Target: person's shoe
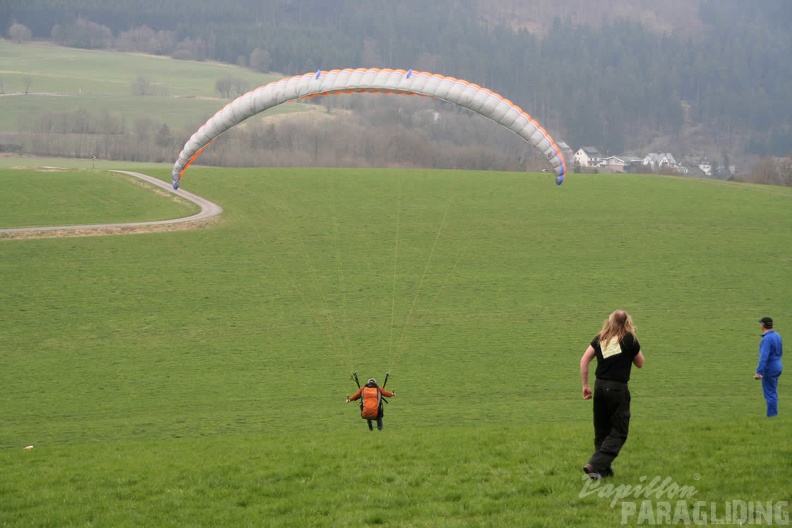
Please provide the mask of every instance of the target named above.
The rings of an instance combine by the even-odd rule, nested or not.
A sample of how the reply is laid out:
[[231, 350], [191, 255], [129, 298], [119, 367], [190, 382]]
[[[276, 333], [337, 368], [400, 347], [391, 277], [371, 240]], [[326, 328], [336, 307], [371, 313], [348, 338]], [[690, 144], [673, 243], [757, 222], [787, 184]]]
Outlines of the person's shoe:
[[611, 467], [607, 467], [601, 474], [602, 478], [609, 478], [614, 476], [614, 473]]
[[600, 480], [604, 477], [600, 473], [596, 472], [591, 465], [587, 464], [583, 467], [583, 472], [587, 474], [588, 477], [592, 480]]

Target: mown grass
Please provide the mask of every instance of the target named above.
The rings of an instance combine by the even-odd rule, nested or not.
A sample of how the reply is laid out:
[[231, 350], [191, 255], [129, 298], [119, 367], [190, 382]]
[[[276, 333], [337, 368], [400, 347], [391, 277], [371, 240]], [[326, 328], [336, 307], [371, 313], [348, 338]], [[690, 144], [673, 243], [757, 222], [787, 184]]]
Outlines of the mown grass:
[[[24, 526], [142, 525], [481, 526], [612, 526], [620, 522], [620, 508], [595, 495], [581, 497], [581, 467], [591, 452], [590, 402], [581, 401], [577, 368], [580, 355], [609, 312], [619, 306], [633, 313], [648, 365], [633, 375], [633, 430], [612, 482], [637, 485], [641, 476], [671, 478], [681, 485], [696, 486], [699, 500], [788, 500], [790, 410], [782, 376], [780, 418], [767, 421], [759, 384], [753, 380], [760, 316], [773, 315], [783, 335], [792, 289], [792, 194], [787, 189], [646, 176], [576, 176], [557, 188], [548, 175], [427, 171], [314, 169], [193, 169], [187, 172], [182, 187], [224, 206], [222, 221], [210, 230], [77, 239], [0, 241], [2, 385], [0, 440], [3, 471], [1, 523]], [[348, 375], [355, 368], [363, 378], [390, 372], [397, 395], [386, 408], [384, 432], [369, 434], [354, 407], [342, 401], [355, 388]], [[145, 171], [167, 180], [168, 168]]]
[[176, 218], [196, 213], [198, 208], [189, 202], [167, 195], [128, 176], [119, 173], [91, 170], [70, 170], [57, 167], [29, 170], [24, 169], [0, 171], [0, 186], [3, 190], [3, 200], [14, 206], [0, 208], [0, 228], [10, 228], [109, 223], [138, 222]]
[[[32, 117], [48, 112], [70, 112], [84, 110], [97, 119], [104, 112], [124, 117], [129, 128], [139, 118], [157, 119], [166, 123], [174, 130], [195, 128], [230, 101], [221, 98], [215, 87], [216, 80], [224, 78], [237, 78], [246, 81], [252, 89], [283, 77], [276, 74], [263, 74], [227, 64], [175, 60], [156, 56], [108, 51], [84, 50], [39, 44], [17, 44], [0, 39], [0, 74], [5, 95], [0, 95], [0, 132], [17, 132], [26, 129]], [[146, 78], [158, 95], [139, 96], [133, 94], [132, 85], [140, 77]], [[305, 105], [289, 103], [268, 111], [268, 115], [305, 110]]]
[[[6, 470], [0, 488], [5, 503], [1, 520], [9, 526], [261, 526], [493, 526], [602, 526], [635, 525], [636, 516], [623, 516], [622, 501], [641, 503], [647, 497], [633, 492], [615, 501], [613, 487], [638, 485], [660, 476], [688, 489], [691, 512], [695, 500], [715, 504], [722, 519], [725, 501], [788, 501], [787, 474], [789, 419], [768, 423], [742, 418], [729, 421], [731, 432], [726, 438], [723, 420], [662, 422], [637, 418], [620, 472], [603, 486], [591, 488], [579, 473], [578, 460], [590, 448], [582, 424], [546, 424], [530, 426], [406, 428], [376, 433], [346, 431], [329, 434], [292, 433], [268, 435], [229, 434], [206, 438], [160, 439], [156, 441], [129, 440], [0, 452]], [[655, 502], [676, 502], [661, 492]], [[753, 453], [745, 462], [745, 451]]]

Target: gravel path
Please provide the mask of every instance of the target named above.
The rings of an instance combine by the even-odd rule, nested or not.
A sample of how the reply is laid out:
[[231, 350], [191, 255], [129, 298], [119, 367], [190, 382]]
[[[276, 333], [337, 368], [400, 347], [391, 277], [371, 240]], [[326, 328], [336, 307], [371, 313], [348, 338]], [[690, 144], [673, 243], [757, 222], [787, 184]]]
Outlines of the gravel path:
[[216, 204], [182, 189], [174, 190], [170, 184], [153, 177], [141, 173], [126, 171], [111, 171], [131, 176], [140, 179], [165, 191], [170, 194], [180, 197], [196, 204], [201, 208], [200, 212], [188, 217], [167, 220], [129, 223], [39, 227], [0, 229], [0, 239], [19, 238], [48, 238], [78, 236], [90, 236], [180, 230], [203, 227], [214, 222], [215, 218], [222, 212], [222, 208]]

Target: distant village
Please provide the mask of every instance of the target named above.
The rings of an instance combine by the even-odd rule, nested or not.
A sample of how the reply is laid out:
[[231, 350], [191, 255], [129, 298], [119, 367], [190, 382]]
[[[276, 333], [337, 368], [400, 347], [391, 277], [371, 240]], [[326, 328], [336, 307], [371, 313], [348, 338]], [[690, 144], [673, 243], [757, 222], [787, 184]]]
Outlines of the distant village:
[[[684, 165], [678, 162], [671, 153], [649, 153], [642, 157], [637, 157], [621, 155], [611, 155], [603, 156], [596, 148], [587, 146], [581, 147], [575, 153], [565, 142], [559, 142], [558, 146], [568, 163], [571, 161], [569, 170], [579, 172], [644, 173], [655, 173], [704, 176], [708, 177], [729, 178], [735, 175], [736, 170], [735, 166], [717, 168], [705, 157], [694, 166]], [[712, 174], [715, 170], [719, 174]]]

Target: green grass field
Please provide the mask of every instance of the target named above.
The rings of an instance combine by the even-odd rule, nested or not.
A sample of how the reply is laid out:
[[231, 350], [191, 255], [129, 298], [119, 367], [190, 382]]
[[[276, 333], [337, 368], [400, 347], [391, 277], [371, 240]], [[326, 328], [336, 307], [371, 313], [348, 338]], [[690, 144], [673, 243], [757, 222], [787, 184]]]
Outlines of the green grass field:
[[[550, 175], [475, 172], [320, 169], [191, 169], [181, 187], [222, 205], [221, 221], [210, 229], [120, 236], [0, 241], [0, 468], [0, 526], [613, 526], [621, 524], [623, 503], [602, 492], [586, 494], [580, 468], [591, 454], [591, 403], [581, 400], [577, 362], [610, 311], [623, 307], [633, 315], [648, 363], [632, 376], [633, 416], [630, 440], [614, 466], [613, 488], [659, 477], [696, 490], [694, 501], [723, 505], [726, 501], [789, 501], [792, 459], [789, 384], [781, 377], [779, 418], [766, 420], [759, 382], [753, 380], [761, 316], [772, 315], [782, 336], [792, 319], [792, 189], [653, 176], [571, 175], [561, 188]], [[62, 174], [0, 169], [0, 192], [4, 197], [3, 221], [26, 222], [35, 207], [37, 224], [76, 216], [113, 217], [111, 207], [86, 205], [86, 197], [106, 194], [122, 204], [114, 222], [133, 214], [114, 180], [74, 169], [77, 185], [63, 185]], [[386, 408], [384, 432], [369, 433], [355, 406], [343, 401], [355, 388], [350, 371], [381, 379], [387, 370], [398, 394]], [[163, 215], [161, 201], [153, 197], [141, 203], [141, 214]], [[169, 167], [139, 169], [168, 180]], [[44, 193], [48, 180], [59, 192]]]
[[184, 217], [197, 212], [198, 208], [184, 201], [177, 201], [141, 184], [138, 180], [121, 174], [92, 170], [72, 170], [50, 166], [46, 169], [0, 171], [0, 186], [3, 190], [4, 201], [15, 206], [0, 208], [0, 228], [39, 227], [43, 226], [133, 222], [140, 222]]
[[[81, 108], [98, 117], [103, 111], [123, 115], [129, 127], [139, 118], [150, 118], [169, 123], [172, 129], [194, 129], [230, 101], [221, 98], [215, 87], [216, 80], [223, 78], [239, 78], [247, 82], [251, 89], [281, 78], [279, 75], [263, 74], [227, 64], [174, 60], [169, 58], [147, 55], [94, 50], [85, 50], [38, 44], [17, 44], [0, 39], [0, 78], [4, 94], [0, 96], [0, 132], [15, 132], [33, 116], [45, 112], [72, 112]], [[144, 77], [152, 84], [165, 89], [166, 95], [137, 96], [132, 94], [132, 84], [139, 77]], [[290, 103], [269, 111], [266, 115], [304, 110], [306, 105]], [[28, 95], [24, 94], [26, 81], [29, 81]]]

